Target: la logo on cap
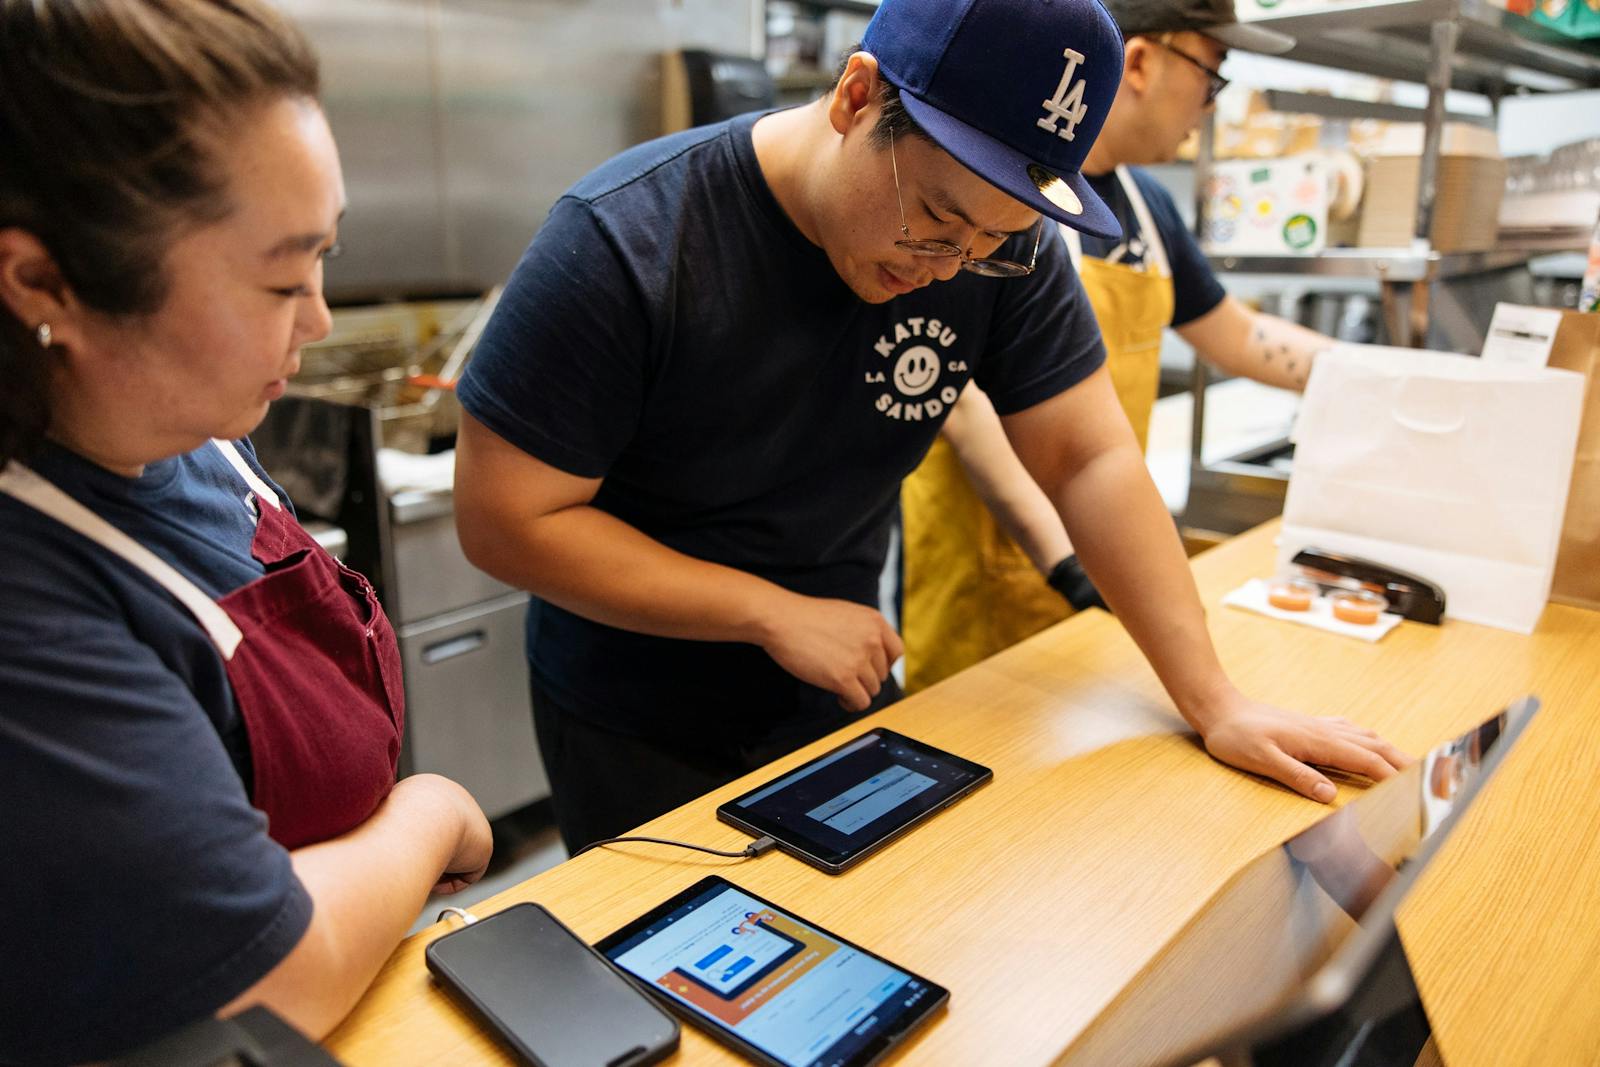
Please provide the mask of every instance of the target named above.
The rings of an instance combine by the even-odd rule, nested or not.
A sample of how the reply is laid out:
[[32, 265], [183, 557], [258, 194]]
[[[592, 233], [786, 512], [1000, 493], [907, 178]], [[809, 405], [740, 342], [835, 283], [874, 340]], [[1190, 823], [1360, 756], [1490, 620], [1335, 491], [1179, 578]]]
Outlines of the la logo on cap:
[[1042, 102], [1047, 116], [1037, 119], [1037, 127], [1059, 136], [1066, 141], [1074, 140], [1077, 125], [1088, 115], [1088, 107], [1083, 101], [1085, 86], [1084, 79], [1073, 80], [1078, 68], [1086, 59], [1083, 54], [1069, 47], [1062, 52], [1067, 64], [1053, 96]]

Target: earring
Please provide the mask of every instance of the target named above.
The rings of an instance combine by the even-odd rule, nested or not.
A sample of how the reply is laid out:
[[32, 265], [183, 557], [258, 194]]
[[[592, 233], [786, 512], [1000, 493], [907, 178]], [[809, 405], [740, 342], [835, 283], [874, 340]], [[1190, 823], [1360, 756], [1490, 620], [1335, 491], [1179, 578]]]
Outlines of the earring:
[[40, 347], [46, 349], [50, 348], [52, 343], [52, 331], [49, 323], [40, 323], [36, 330], [36, 337]]

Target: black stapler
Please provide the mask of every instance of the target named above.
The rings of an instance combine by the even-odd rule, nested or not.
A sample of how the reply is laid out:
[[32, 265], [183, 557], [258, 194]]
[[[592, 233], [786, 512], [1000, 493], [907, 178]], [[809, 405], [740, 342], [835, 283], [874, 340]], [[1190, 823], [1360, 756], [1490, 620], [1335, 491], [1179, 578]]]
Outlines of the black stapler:
[[1325, 589], [1362, 587], [1385, 596], [1389, 602], [1389, 610], [1407, 619], [1438, 626], [1444, 615], [1446, 600], [1444, 590], [1436, 584], [1420, 577], [1364, 558], [1346, 555], [1308, 546], [1291, 558], [1307, 578]]

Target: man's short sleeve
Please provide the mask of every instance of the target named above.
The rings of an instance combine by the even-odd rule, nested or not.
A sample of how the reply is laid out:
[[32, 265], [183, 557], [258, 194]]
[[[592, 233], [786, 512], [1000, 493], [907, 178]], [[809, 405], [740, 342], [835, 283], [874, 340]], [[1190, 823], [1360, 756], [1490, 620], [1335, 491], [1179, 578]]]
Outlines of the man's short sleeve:
[[[996, 289], [997, 304], [985, 352], [975, 378], [1001, 415], [1016, 413], [1057, 395], [1088, 377], [1104, 363], [1105, 352], [1094, 314], [1055, 224], [1046, 223], [1035, 272], [1024, 278], [988, 280]], [[1015, 254], [1027, 238], [1019, 238], [1000, 255]]]
[[638, 281], [589, 203], [569, 196], [560, 200], [515, 269], [457, 390], [464, 409], [496, 434], [539, 459], [575, 476], [602, 477], [634, 435], [646, 396], [650, 329]]
[[1216, 278], [1206, 257], [1199, 248], [1190, 229], [1184, 222], [1169, 192], [1151, 174], [1134, 167], [1133, 173], [1165, 247], [1173, 275], [1175, 300], [1172, 327], [1182, 326], [1210, 312], [1225, 298], [1226, 292]]
[[9, 869], [0, 883], [0, 1005], [0, 1062], [84, 1062], [119, 1053], [214, 1012], [265, 975], [294, 948], [310, 923], [312, 904], [284, 849], [271, 841], [213, 724], [183, 683], [111, 613], [106, 592], [58, 581], [48, 597], [15, 595], [24, 581], [12, 576], [0, 589], [0, 812], [0, 853]]

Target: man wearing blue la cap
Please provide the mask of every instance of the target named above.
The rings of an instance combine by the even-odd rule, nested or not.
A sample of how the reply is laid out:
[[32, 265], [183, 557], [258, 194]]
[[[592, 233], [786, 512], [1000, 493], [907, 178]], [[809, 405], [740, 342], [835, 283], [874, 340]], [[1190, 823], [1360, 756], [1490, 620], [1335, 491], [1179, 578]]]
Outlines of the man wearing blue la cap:
[[831, 93], [809, 105], [680, 133], [627, 151], [582, 180], [559, 201], [516, 270], [458, 391], [466, 414], [458, 446], [456, 504], [462, 545], [478, 566], [539, 596], [528, 645], [536, 724], [563, 837], [570, 848], [623, 831], [892, 700], [900, 640], [873, 605], [900, 480], [919, 463], [965, 383], [977, 381], [1000, 410], [1016, 450], [1067, 517], [1080, 553], [1188, 719], [1219, 758], [1311, 790], [1307, 758], [1383, 775], [1389, 766], [1361, 731], [1252, 703], [1231, 687], [1213, 653], [1184, 557], [1106, 376], [1099, 337], [1053, 221], [1112, 238], [1117, 224], [1079, 172], [1121, 79], [1121, 35], [1097, 0], [885, 0]]

